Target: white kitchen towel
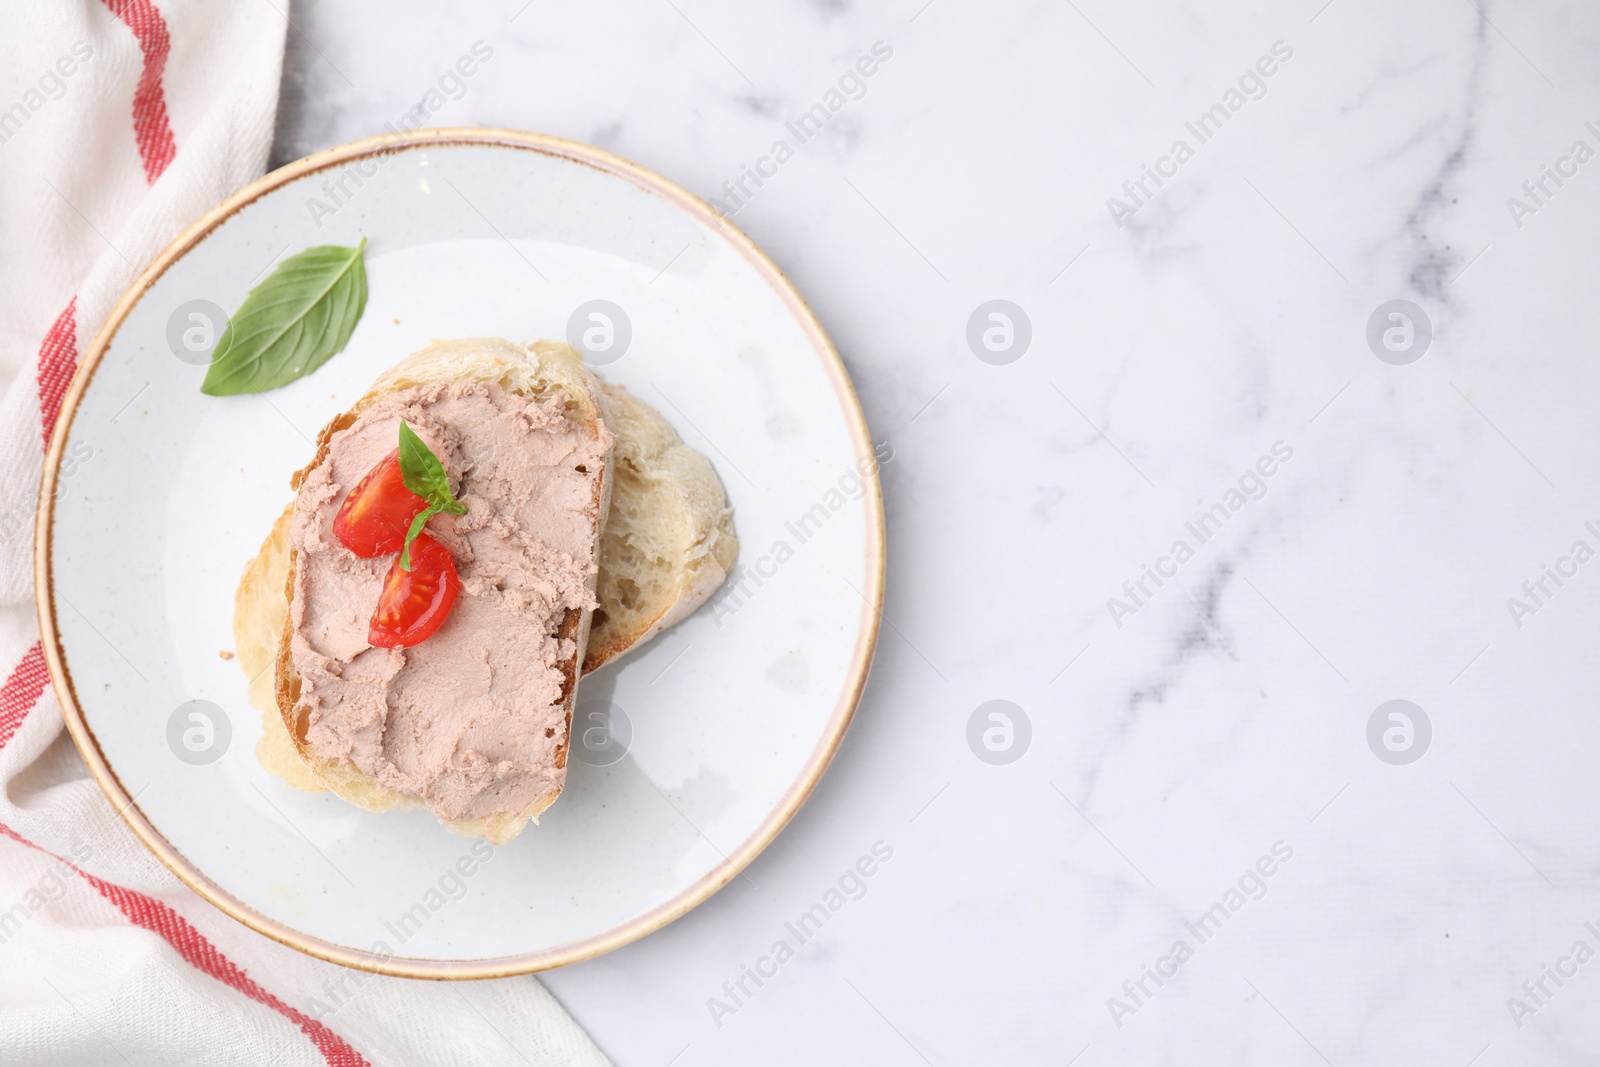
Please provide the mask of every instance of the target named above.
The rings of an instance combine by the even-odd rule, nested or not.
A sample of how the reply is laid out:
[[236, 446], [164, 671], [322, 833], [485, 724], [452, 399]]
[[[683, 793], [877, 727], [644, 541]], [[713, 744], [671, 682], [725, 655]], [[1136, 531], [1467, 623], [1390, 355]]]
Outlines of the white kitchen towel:
[[43, 660], [33, 606], [31, 534], [43, 449], [79, 357], [120, 295], [158, 251], [207, 209], [262, 172], [270, 146], [286, 32], [292, 33], [286, 0], [16, 0], [0, 13], [0, 412], [0, 1061], [8, 1065], [185, 1064], [313, 1065], [503, 1063], [586, 1065], [607, 1061], [535, 978], [437, 984], [370, 976], [311, 959], [251, 932], [189, 892], [142, 847], [95, 785], [66, 734]]

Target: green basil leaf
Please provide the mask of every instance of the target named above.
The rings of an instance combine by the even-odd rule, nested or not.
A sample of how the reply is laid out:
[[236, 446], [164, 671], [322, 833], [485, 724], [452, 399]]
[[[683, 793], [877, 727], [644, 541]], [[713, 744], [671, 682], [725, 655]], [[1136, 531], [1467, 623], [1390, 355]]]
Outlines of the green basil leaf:
[[402, 419], [399, 432], [399, 463], [404, 484], [413, 493], [432, 504], [439, 502], [440, 506], [453, 501], [447, 475], [441, 462], [421, 438]]
[[447, 474], [441, 462], [422, 439], [402, 419], [399, 431], [398, 461], [406, 488], [427, 502], [427, 508], [415, 517], [408, 531], [400, 559], [402, 570], [411, 571], [409, 548], [431, 517], [443, 511], [458, 515], [467, 513], [467, 508], [453, 498]]
[[363, 255], [365, 237], [357, 247], [314, 246], [288, 258], [250, 292], [225, 329], [203, 382], [201, 392], [216, 396], [261, 392], [284, 385], [312, 372], [345, 347], [364, 310], [368, 294]]
[[430, 504], [426, 509], [418, 514], [413, 520], [408, 530], [400, 559], [401, 568], [406, 571], [411, 571], [411, 565], [409, 552], [411, 544], [420, 534], [428, 521], [443, 508], [436, 504]]

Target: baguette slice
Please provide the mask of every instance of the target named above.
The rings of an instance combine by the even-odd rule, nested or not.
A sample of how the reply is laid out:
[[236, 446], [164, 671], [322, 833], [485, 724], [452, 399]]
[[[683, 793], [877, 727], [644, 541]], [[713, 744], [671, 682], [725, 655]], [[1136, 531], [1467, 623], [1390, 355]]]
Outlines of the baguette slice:
[[[334, 436], [354, 423], [364, 408], [383, 396], [434, 383], [483, 381], [524, 397], [563, 399], [567, 416], [593, 439], [607, 436], [600, 408], [599, 382], [567, 346], [547, 342], [519, 347], [493, 338], [436, 343], [408, 357], [378, 379], [370, 390], [347, 412], [333, 419], [319, 436], [317, 452], [311, 463], [290, 480], [294, 488], [326, 459]], [[288, 603], [274, 662], [276, 707], [293, 749], [316, 782], [357, 806], [376, 812], [423, 803], [418, 799], [389, 789], [346, 759], [325, 759], [313, 751], [307, 740], [308, 708], [300, 702], [301, 684], [291, 657], [292, 622]], [[558, 797], [564, 779], [573, 706], [592, 612], [569, 607], [564, 613], [556, 636], [572, 643], [572, 655], [557, 665], [564, 679], [559, 697], [566, 727], [554, 749], [555, 786], [536, 797], [520, 811], [440, 820], [451, 831], [501, 844], [512, 839]], [[611, 459], [608, 451], [594, 480], [593, 496], [587, 508], [596, 554], [609, 508]], [[287, 552], [285, 601], [294, 597], [297, 554], [288, 538], [290, 523], [280, 523]], [[248, 642], [253, 663], [262, 641], [253, 631]], [[587, 581], [591, 594], [595, 588], [596, 571], [590, 571]], [[268, 766], [283, 763], [280, 745]], [[258, 609], [253, 618], [259, 623], [266, 613]]]

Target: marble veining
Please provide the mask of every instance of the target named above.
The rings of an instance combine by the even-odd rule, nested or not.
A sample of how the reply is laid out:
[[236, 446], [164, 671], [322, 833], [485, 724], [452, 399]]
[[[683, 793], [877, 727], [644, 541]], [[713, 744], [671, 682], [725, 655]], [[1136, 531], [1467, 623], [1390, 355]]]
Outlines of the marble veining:
[[[705, 906], [643, 942], [543, 979], [619, 1064], [843, 1063], [1581, 1065], [1600, 1056], [1600, 964], [1577, 958], [1600, 950], [1600, 784], [1596, 777], [1600, 567], [1573, 554], [1600, 513], [1594, 426], [1600, 305], [1587, 292], [1600, 213], [1600, 178], [1580, 163], [1520, 214], [1508, 204], [1581, 138], [1598, 150], [1600, 11], [1581, 3], [1341, 0], [1239, 5], [789, 1], [758, 7], [690, 0], [569, 6], [511, 0], [449, 11], [409, 0], [376, 14], [353, 0], [297, 2], [274, 160], [383, 130], [478, 40], [494, 55], [428, 123], [517, 126], [597, 143], [718, 200], [878, 41], [894, 55], [731, 212], [802, 288], [850, 366], [875, 434], [895, 449], [883, 468], [891, 549], [885, 622], [875, 673], [844, 750], [804, 812], [747, 873]], [[1278, 41], [1294, 51], [1130, 216], [1107, 207]], [[1109, 606], [1219, 501], [1229, 517], [1127, 615]], [[875, 848], [893, 852], [816, 934], [799, 943], [786, 928]], [[1432, 334], [1419, 359], [1380, 340], [1419, 325], [1370, 318], [1397, 299], [1420, 307]], [[1020, 759], [984, 748], [1024, 734], [979, 712], [996, 699], [1022, 709], [1029, 735]], [[1232, 508], [1227, 494], [1278, 441], [1295, 453]], [[1422, 709], [1432, 733], [1418, 759], [1418, 726], [1378, 715], [1397, 698]], [[1020, 309], [1032, 339], [1017, 353], [1018, 324], [981, 313], [995, 299]]]

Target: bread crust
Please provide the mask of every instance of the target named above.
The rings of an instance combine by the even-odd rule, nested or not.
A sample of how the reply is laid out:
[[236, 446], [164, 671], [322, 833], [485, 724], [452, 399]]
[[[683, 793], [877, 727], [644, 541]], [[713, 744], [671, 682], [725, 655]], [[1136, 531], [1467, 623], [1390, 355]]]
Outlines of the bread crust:
[[[522, 395], [536, 395], [540, 384], [559, 390], [566, 397], [568, 412], [594, 436], [607, 433], [598, 400], [600, 384], [569, 348], [548, 341], [520, 348], [494, 338], [438, 342], [406, 358], [385, 374], [349, 410], [333, 418], [320, 432], [312, 461], [291, 476], [290, 487], [297, 490], [305, 477], [326, 460], [334, 436], [352, 425], [364, 408], [383, 396], [435, 381], [485, 380]], [[288, 555], [282, 590], [284, 613], [274, 661], [274, 699], [285, 733], [312, 777], [321, 787], [370, 812], [422, 805], [422, 800], [389, 790], [347, 762], [321, 759], [312, 752], [306, 738], [308, 709], [299, 703], [301, 680], [291, 661], [292, 607], [298, 556], [284, 529], [281, 541]], [[561, 666], [564, 681], [561, 698], [568, 738], [556, 747], [556, 768], [566, 769], [572, 716], [590, 621], [589, 610], [569, 609], [564, 615], [558, 636], [573, 641], [574, 652]], [[451, 832], [505, 844], [553, 803], [561, 791], [559, 787], [539, 796], [520, 812], [440, 821]], [[598, 476], [588, 511], [595, 530], [596, 558], [609, 506], [612, 462], [608, 451]], [[248, 597], [244, 581], [236, 598], [236, 624], [241, 614], [252, 617], [240, 604]], [[246, 571], [246, 580], [271, 570], [253, 563]], [[293, 516], [293, 502], [279, 522]], [[589, 576], [590, 593], [594, 591], [596, 573]], [[275, 544], [270, 534], [263, 552]]]

